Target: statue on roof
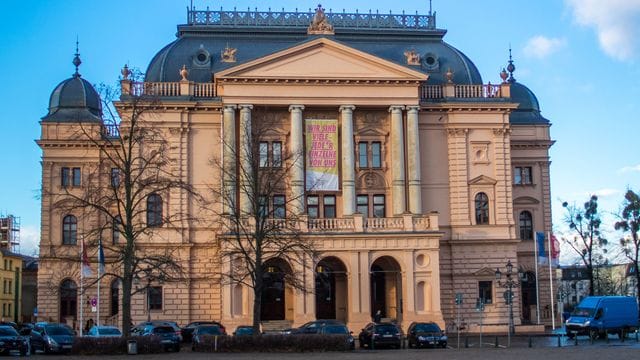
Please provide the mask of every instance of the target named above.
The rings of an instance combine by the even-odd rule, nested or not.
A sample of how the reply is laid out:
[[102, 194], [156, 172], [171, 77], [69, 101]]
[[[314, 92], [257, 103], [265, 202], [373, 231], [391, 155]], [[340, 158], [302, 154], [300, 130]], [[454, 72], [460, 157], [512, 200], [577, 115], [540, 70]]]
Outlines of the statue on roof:
[[333, 25], [330, 24], [324, 12], [324, 8], [319, 4], [312, 19], [312, 21], [308, 28], [308, 34], [334, 34], [334, 30]]

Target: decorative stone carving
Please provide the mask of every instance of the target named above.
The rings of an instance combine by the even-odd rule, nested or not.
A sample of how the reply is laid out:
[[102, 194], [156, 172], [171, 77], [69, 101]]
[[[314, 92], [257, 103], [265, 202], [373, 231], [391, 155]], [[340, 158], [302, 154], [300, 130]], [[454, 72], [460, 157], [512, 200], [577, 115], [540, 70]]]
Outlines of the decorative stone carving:
[[489, 148], [490, 142], [473, 142], [471, 145], [472, 150], [471, 154], [473, 163], [490, 163], [489, 154]]
[[334, 35], [334, 30], [333, 25], [330, 24], [324, 12], [324, 7], [323, 9], [320, 3], [316, 9], [315, 14], [313, 18], [311, 23], [308, 28], [308, 34], [329, 34]]
[[129, 69], [127, 64], [125, 64], [121, 71], [123, 81], [124, 80], [128, 80], [129, 76], [130, 76], [131, 72]]
[[232, 48], [227, 45], [221, 52], [221, 61], [227, 63], [234, 63], [236, 62], [236, 58], [237, 48]]
[[452, 137], [456, 137], [464, 136], [468, 133], [468, 129], [464, 128], [446, 128], [448, 136]]
[[182, 78], [181, 81], [185, 81], [189, 80], [187, 78], [189, 73], [186, 67], [187, 66], [183, 64], [183, 67], [180, 69], [179, 74], [180, 74]]
[[410, 65], [420, 65], [421, 57], [413, 48], [412, 50], [408, 50], [404, 51], [404, 55], [406, 59], [407, 64]]
[[359, 188], [368, 190], [375, 189], [382, 189], [386, 188], [386, 182], [383, 176], [376, 172], [370, 171], [361, 175], [359, 181]]

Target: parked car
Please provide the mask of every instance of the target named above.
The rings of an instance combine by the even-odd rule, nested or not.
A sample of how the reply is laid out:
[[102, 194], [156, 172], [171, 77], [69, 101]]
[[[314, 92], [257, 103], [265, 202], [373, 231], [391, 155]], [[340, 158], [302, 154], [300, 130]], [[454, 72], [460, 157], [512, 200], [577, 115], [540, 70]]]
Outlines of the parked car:
[[626, 333], [633, 331], [639, 328], [638, 310], [638, 305], [634, 297], [617, 296], [591, 296], [583, 299], [574, 310], [569, 318], [565, 323], [568, 336], [571, 338], [577, 334], [588, 334], [591, 338], [595, 339], [608, 333], [617, 333], [620, 337], [624, 337]]
[[439, 347], [446, 348], [447, 344], [448, 338], [436, 323], [430, 322], [413, 322], [408, 329], [408, 344], [410, 348], [421, 347]]
[[369, 349], [386, 347], [399, 348], [401, 347], [402, 332], [398, 326], [392, 323], [370, 323], [361, 330], [359, 337], [360, 347]]
[[122, 336], [122, 332], [116, 327], [112, 326], [94, 326], [87, 332], [86, 336], [91, 337], [120, 337]]
[[192, 350], [195, 351], [196, 347], [202, 343], [205, 336], [224, 336], [226, 335], [218, 325], [202, 325], [195, 327], [192, 337]]
[[169, 326], [173, 328], [176, 334], [182, 343], [182, 339], [183, 339], [181, 329], [176, 322], [172, 321], [159, 320], [155, 320], [153, 321], [149, 321], [140, 323], [137, 325], [132, 329], [132, 333], [134, 333], [134, 331], [139, 331], [140, 328], [145, 328], [143, 327], [151, 325], [156, 326]]
[[355, 350], [355, 340], [353, 336], [352, 337], [352, 332], [348, 329], [346, 325], [328, 324], [321, 327], [319, 334], [345, 335], [346, 337], [347, 344], [351, 350]]
[[196, 321], [189, 324], [182, 328], [181, 331], [182, 338], [184, 342], [192, 342], [192, 335], [195, 328], [201, 325], [217, 325], [225, 335], [226, 334], [226, 330], [224, 326], [220, 322], [214, 321]]
[[13, 351], [19, 352], [21, 356], [26, 356], [28, 352], [29, 346], [29, 342], [27, 338], [20, 336], [16, 330], [13, 326], [4, 326], [0, 326], [0, 353], [4, 355], [9, 355]]
[[30, 350], [33, 355], [38, 349], [46, 353], [61, 352], [70, 352], [72, 347], [73, 341], [76, 333], [67, 325], [54, 323], [49, 323], [42, 325], [36, 325], [30, 334]]
[[247, 325], [241, 325], [236, 328], [232, 335], [235, 336], [250, 336], [254, 335], [254, 333], [253, 326]]
[[134, 334], [136, 336], [156, 336], [160, 338], [160, 341], [165, 351], [173, 350], [177, 352], [181, 350], [180, 349], [181, 339], [176, 333], [174, 328], [168, 325], [158, 325], [148, 324], [143, 326], [138, 325]]
[[344, 325], [344, 323], [338, 320], [332, 319], [319, 319], [321, 320], [316, 320], [308, 322], [304, 324], [297, 328], [288, 329], [283, 331], [284, 334], [316, 334], [320, 332], [322, 327], [328, 325]]

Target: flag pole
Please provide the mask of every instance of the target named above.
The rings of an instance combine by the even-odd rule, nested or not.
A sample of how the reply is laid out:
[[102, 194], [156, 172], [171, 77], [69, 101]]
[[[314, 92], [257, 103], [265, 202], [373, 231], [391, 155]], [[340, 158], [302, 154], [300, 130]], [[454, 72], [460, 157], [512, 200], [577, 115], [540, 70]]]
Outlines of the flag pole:
[[552, 252], [551, 233], [547, 232], [549, 251], [549, 262], [548, 260], [549, 266], [549, 274], [551, 303], [552, 330], [555, 330], [555, 319], [554, 300], [555, 302], [554, 296], [553, 285], [552, 262], [552, 256], [553, 256]]
[[80, 299], [79, 304], [80, 302], [80, 313], [79, 320], [80, 318], [79, 328], [81, 338], [83, 335], [83, 315], [84, 295], [83, 291], [84, 271], [84, 237], [82, 234], [81, 236], [80, 267]]
[[97, 299], [96, 297], [97, 302], [97, 306], [96, 325], [100, 327], [100, 289], [101, 277], [101, 273], [100, 264], [98, 267], [97, 277], [98, 275], [97, 284]]
[[534, 245], [534, 258], [535, 270], [536, 292], [536, 309], [537, 323], [539, 326], [540, 322], [540, 312], [539, 305], [540, 307], [539, 296], [539, 284], [538, 263], [538, 242], [537, 235], [535, 236]]

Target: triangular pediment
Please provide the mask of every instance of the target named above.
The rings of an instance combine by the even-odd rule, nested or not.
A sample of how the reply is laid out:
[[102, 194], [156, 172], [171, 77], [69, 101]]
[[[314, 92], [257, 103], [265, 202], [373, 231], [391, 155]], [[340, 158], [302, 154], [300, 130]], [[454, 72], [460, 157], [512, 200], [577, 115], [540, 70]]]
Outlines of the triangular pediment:
[[493, 270], [487, 267], [485, 267], [481, 269], [472, 274], [475, 276], [478, 277], [495, 277], [495, 270]]
[[357, 135], [362, 136], [372, 136], [377, 137], [381, 136], [385, 136], [388, 134], [385, 132], [383, 132], [378, 129], [374, 128], [365, 128], [357, 132]]
[[361, 81], [426, 81], [429, 76], [409, 68], [352, 48], [338, 42], [321, 37], [264, 57], [225, 70], [215, 75], [219, 79], [281, 79], [285, 80], [298, 79], [352, 80]]
[[481, 175], [473, 179], [468, 182], [469, 185], [494, 185], [498, 182], [494, 179], [484, 175]]

